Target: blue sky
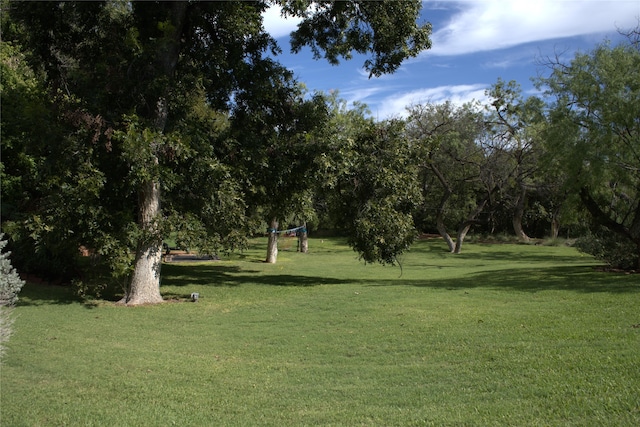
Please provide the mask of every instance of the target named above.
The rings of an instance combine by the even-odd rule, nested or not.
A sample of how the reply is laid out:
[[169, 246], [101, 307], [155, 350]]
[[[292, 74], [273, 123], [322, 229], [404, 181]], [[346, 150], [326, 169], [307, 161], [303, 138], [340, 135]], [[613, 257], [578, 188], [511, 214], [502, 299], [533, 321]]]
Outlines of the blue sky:
[[443, 102], [448, 99], [459, 104], [473, 99], [485, 101], [484, 91], [499, 78], [518, 81], [525, 93], [535, 93], [531, 78], [539, 74], [548, 74], [548, 70], [540, 64], [545, 58], [559, 55], [569, 61], [577, 51], [588, 51], [606, 39], [616, 42], [621, 39], [617, 29], [633, 29], [640, 23], [640, 0], [470, 0], [466, 1], [424, 1], [419, 23], [429, 22], [433, 25], [432, 48], [424, 52], [418, 57], [406, 61], [395, 74], [370, 79], [362, 67], [364, 57], [356, 57], [350, 61], [342, 61], [339, 66], [332, 66], [324, 60], [313, 60], [308, 49], [295, 55], [289, 53], [289, 33], [295, 29], [297, 21], [281, 18], [278, 9], [272, 8], [265, 16], [265, 27], [278, 41], [283, 51], [279, 58], [280, 62], [292, 70], [298, 79], [310, 89], [323, 91], [338, 90], [341, 97], [350, 102], [359, 101], [368, 105], [373, 116], [381, 119], [404, 115], [406, 106], [423, 102]]

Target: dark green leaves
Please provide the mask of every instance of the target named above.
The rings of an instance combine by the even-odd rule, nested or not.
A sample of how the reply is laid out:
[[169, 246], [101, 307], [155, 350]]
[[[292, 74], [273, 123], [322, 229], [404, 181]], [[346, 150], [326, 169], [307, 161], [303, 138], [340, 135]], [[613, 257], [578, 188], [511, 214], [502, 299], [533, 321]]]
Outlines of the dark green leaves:
[[[614, 47], [604, 43], [589, 53], [579, 53], [569, 64], [553, 63], [551, 76], [539, 82], [555, 100], [550, 113], [550, 125], [546, 133], [549, 150], [567, 167], [569, 188], [578, 193], [597, 225], [602, 226], [624, 238], [630, 240], [636, 247], [636, 268], [640, 267], [640, 117], [640, 52], [637, 45], [631, 41]], [[602, 229], [597, 226], [597, 233], [602, 233]]]
[[391, 121], [378, 124], [370, 123], [362, 127], [357, 134], [352, 151], [346, 151], [350, 158], [348, 172], [337, 178], [344, 217], [351, 218], [347, 227], [350, 244], [366, 262], [379, 262], [385, 264], [394, 264], [397, 256], [407, 250], [417, 235], [411, 214], [421, 200], [417, 171], [408, 142], [404, 133], [404, 123], [400, 121]]
[[323, 56], [331, 63], [336, 65], [340, 58], [351, 59], [353, 52], [373, 55], [364, 62], [364, 67], [372, 77], [394, 72], [405, 59], [416, 56], [422, 51], [430, 48], [431, 25], [427, 23], [420, 25], [416, 23], [421, 7], [421, 1], [411, 1], [319, 1], [310, 6], [304, 2], [285, 2], [285, 12], [305, 16], [304, 20], [292, 34], [292, 52], [298, 52], [305, 46], [309, 46], [317, 59]]

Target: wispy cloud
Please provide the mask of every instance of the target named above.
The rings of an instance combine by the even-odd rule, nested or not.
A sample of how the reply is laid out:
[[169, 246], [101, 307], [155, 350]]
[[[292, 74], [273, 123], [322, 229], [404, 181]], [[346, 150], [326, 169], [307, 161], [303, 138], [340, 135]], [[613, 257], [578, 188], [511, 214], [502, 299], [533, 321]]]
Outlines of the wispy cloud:
[[[474, 100], [484, 103], [488, 101], [484, 93], [491, 83], [498, 76], [525, 82], [532, 74], [521, 77], [535, 66], [536, 59], [548, 54], [549, 48], [573, 52], [577, 46], [590, 46], [602, 40], [604, 34], [610, 34], [619, 29], [636, 28], [640, 14], [640, 0], [423, 0], [423, 18], [434, 23], [433, 47], [417, 58], [407, 60], [395, 74], [373, 79], [360, 66], [362, 62], [359, 58], [326, 73], [318, 72], [319, 63], [303, 57], [299, 54], [288, 59], [289, 66], [299, 71], [302, 79], [309, 78], [313, 89], [323, 90], [340, 89], [340, 97], [350, 102], [361, 102], [368, 105], [373, 115], [380, 119], [406, 116], [406, 106], [427, 102], [439, 103], [449, 101], [460, 104]], [[273, 6], [264, 15], [264, 27], [274, 38], [283, 38], [296, 29], [299, 19], [282, 19], [279, 7]], [[424, 66], [427, 56], [429, 67]], [[578, 36], [579, 40], [568, 39]], [[424, 87], [431, 84], [435, 87]]]
[[537, 56], [540, 56], [540, 50], [534, 48], [520, 49], [501, 52], [495, 55], [491, 54], [487, 55], [487, 58], [481, 62], [481, 66], [485, 68], [490, 68], [505, 69], [516, 66], [526, 66], [533, 62]]
[[383, 92], [389, 90], [389, 87], [374, 86], [372, 87], [362, 87], [349, 89], [339, 92], [339, 96], [347, 101], [348, 105], [354, 102], [369, 103], [374, 96]]
[[[456, 55], [500, 49], [531, 42], [567, 37], [588, 35], [609, 32], [618, 28], [634, 28], [640, 15], [640, 0], [591, 0], [587, 1], [565, 0], [537, 0], [533, 1], [477, 0], [467, 1], [436, 2], [438, 9], [444, 4], [457, 10], [443, 28], [434, 28], [433, 47], [424, 55]], [[430, 2], [424, 2], [427, 13], [430, 8]]]
[[475, 101], [485, 102], [488, 99], [485, 94], [485, 90], [490, 86], [487, 84], [469, 84], [467, 85], [452, 85], [429, 88], [423, 88], [402, 93], [394, 93], [393, 95], [374, 101], [369, 104], [374, 115], [381, 119], [396, 117], [405, 117], [407, 114], [406, 108], [414, 105], [428, 102], [437, 104], [449, 101], [457, 105], [461, 105], [468, 102]]

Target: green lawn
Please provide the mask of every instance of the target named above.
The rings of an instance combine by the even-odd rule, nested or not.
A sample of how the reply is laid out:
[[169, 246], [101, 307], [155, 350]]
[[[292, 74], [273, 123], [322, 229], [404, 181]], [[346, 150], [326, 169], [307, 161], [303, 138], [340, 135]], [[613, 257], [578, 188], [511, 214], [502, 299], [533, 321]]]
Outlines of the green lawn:
[[599, 272], [592, 259], [566, 247], [467, 244], [459, 257], [445, 253], [440, 240], [420, 241], [402, 260], [402, 268], [362, 264], [342, 240], [311, 239], [309, 254], [281, 251], [277, 265], [265, 265], [266, 241], [257, 240], [249, 251], [216, 262], [163, 265], [163, 292], [167, 299], [186, 301], [191, 292], [200, 292], [200, 301], [130, 308], [102, 302], [87, 305], [73, 299], [67, 288], [27, 285], [21, 295], [12, 336], [1, 369], [1, 426], [318, 426], [498, 426], [640, 426], [640, 275]]

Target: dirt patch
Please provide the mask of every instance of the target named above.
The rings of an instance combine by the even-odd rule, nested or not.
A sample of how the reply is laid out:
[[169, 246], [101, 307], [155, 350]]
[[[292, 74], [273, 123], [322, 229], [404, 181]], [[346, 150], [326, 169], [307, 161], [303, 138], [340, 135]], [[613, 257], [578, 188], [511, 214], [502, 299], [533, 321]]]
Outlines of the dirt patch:
[[175, 262], [183, 262], [206, 261], [217, 261], [221, 259], [217, 256], [203, 255], [192, 253], [187, 253], [183, 251], [171, 251], [169, 254], [163, 255], [163, 261], [168, 263]]
[[164, 255], [164, 262], [175, 262], [196, 261], [221, 261], [217, 256], [204, 255], [184, 254], [179, 255]]

